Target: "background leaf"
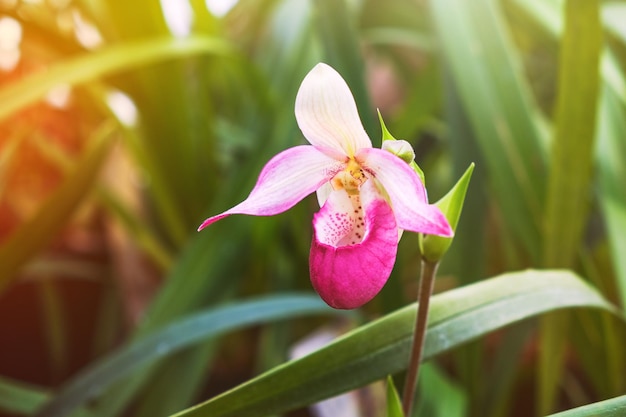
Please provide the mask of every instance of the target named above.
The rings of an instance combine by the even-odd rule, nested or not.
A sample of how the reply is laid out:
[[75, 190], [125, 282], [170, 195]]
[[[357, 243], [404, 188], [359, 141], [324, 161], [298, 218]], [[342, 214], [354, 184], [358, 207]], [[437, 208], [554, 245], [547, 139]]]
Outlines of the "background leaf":
[[525, 249], [537, 258], [539, 253], [540, 215], [545, 193], [542, 178], [545, 171], [547, 141], [537, 123], [529, 88], [520, 70], [519, 59], [504, 26], [504, 21], [498, 4], [491, 0], [481, 0], [470, 3], [460, 0], [435, 1], [432, 5], [433, 18], [442, 44], [443, 56], [450, 67], [454, 85], [457, 89], [487, 166], [498, 203], [507, 214], [506, 222], [514, 233], [524, 242]]
[[[406, 368], [416, 305], [412, 305], [354, 330], [322, 349], [301, 359], [287, 363], [206, 402], [176, 414], [176, 416], [204, 416], [221, 417], [230, 416], [251, 417], [283, 412], [347, 391]], [[599, 307], [611, 311], [611, 307], [592, 289], [570, 273], [562, 271], [528, 271], [508, 274], [434, 296], [432, 300], [424, 353], [425, 360], [496, 329], [534, 315], [561, 308], [577, 306]]]
[[389, 375], [387, 378], [387, 386], [386, 390], [387, 396], [387, 417], [404, 417], [404, 414], [402, 410], [402, 405], [398, 393], [396, 389], [392, 378]]
[[311, 314], [329, 314], [335, 312], [315, 296], [285, 295], [241, 303], [197, 314], [175, 323], [136, 342], [104, 358], [68, 383], [55, 398], [39, 410], [36, 416], [64, 416], [77, 407], [96, 397], [112, 383], [163, 357], [171, 354], [186, 346], [197, 343], [201, 340], [253, 324]]
[[[590, 187], [591, 183], [595, 124], [599, 82], [599, 63], [602, 44], [602, 34], [599, 12], [599, 2], [568, 0], [565, 4], [565, 26], [560, 47], [558, 86], [554, 132], [552, 145], [545, 218], [544, 263], [547, 267], [572, 267], [577, 254], [590, 207]], [[554, 408], [559, 384], [562, 379], [569, 320], [565, 314], [543, 318], [541, 325], [541, 344], [539, 364], [538, 405], [538, 414], [545, 415]]]
[[580, 407], [573, 409], [550, 415], [549, 417], [592, 417], [590, 416], [599, 417], [618, 417], [623, 415], [626, 410], [626, 396], [619, 397]]
[[15, 273], [36, 253], [43, 248], [60, 229], [77, 207], [80, 201], [86, 197], [97, 178], [110, 146], [115, 124], [110, 121], [102, 124], [99, 130], [95, 132], [93, 140], [80, 161], [78, 161], [73, 171], [68, 173], [64, 182], [46, 201], [34, 216], [13, 233], [9, 240], [0, 245], [0, 291], [6, 287], [12, 278], [16, 277]]

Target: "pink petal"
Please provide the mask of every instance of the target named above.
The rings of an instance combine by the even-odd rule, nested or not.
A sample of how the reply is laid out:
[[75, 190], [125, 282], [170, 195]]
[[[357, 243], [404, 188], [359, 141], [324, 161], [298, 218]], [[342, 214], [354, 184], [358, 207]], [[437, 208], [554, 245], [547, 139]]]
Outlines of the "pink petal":
[[409, 165], [398, 157], [386, 151], [379, 149], [372, 148], [361, 150], [355, 157], [362, 165], [369, 172], [382, 184], [390, 199], [395, 214], [398, 227], [409, 231], [451, 237], [453, 232], [447, 220], [441, 211], [436, 206], [428, 204], [425, 188], [418, 176]]
[[[324, 301], [332, 307], [340, 309], [350, 309], [359, 307], [372, 299], [383, 287], [392, 271], [396, 256], [398, 239], [398, 231], [392, 209], [378, 191], [373, 181], [368, 181], [361, 187], [362, 221], [353, 216], [355, 208], [347, 193], [343, 190], [331, 193], [324, 206], [313, 218], [314, 233], [310, 255], [310, 272], [312, 285]], [[365, 229], [360, 243], [350, 244], [350, 240], [357, 237], [356, 226], [360, 224]]]
[[341, 151], [345, 155], [352, 156], [358, 149], [372, 147], [371, 142], [362, 125], [353, 96], [348, 86], [341, 76], [330, 66], [320, 63], [311, 70], [304, 79], [297, 94], [295, 106], [295, 113], [298, 124], [305, 137], [312, 145]]
[[290, 148], [274, 156], [265, 166], [260, 174], [255, 186], [246, 200], [226, 211], [218, 215], [206, 219], [198, 229], [199, 231], [213, 223], [231, 214], [244, 214], [262, 216], [274, 215], [286, 211], [329, 180], [344, 167], [345, 163], [332, 159], [312, 146], [304, 145]]

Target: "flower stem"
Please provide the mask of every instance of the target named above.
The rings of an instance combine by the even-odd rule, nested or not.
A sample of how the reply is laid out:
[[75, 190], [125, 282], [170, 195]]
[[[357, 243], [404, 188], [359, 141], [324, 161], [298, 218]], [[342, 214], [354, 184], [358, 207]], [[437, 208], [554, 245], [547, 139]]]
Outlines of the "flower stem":
[[433, 291], [434, 283], [439, 262], [430, 262], [423, 260], [422, 263], [417, 299], [418, 299], [417, 313], [410, 358], [404, 386], [403, 401], [403, 411], [405, 417], [410, 417], [413, 406], [413, 400], [418, 378], [420, 365], [427, 327], [427, 322], [430, 297]]

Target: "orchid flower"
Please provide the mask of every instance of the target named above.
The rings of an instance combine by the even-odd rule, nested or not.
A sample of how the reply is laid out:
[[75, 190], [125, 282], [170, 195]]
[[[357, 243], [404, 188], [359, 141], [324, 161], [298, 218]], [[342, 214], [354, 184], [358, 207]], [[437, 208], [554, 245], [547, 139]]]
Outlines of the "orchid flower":
[[295, 113], [297, 122], [304, 136], [310, 144], [292, 147], [274, 156], [264, 167], [253, 190], [243, 202], [218, 215], [209, 218], [202, 223], [198, 231], [231, 214], [267, 216], [284, 212], [315, 191], [321, 208], [313, 217], [313, 236], [310, 254], [310, 277], [313, 286], [324, 301], [334, 308], [349, 309], [356, 308], [371, 300], [383, 287], [391, 273], [395, 260], [401, 230], [451, 237], [453, 232], [444, 215], [435, 205], [429, 205], [425, 188], [415, 171], [402, 159], [386, 150], [374, 148], [361, 123], [355, 102], [347, 84], [335, 70], [326, 64], [319, 63], [306, 75], [296, 96]]

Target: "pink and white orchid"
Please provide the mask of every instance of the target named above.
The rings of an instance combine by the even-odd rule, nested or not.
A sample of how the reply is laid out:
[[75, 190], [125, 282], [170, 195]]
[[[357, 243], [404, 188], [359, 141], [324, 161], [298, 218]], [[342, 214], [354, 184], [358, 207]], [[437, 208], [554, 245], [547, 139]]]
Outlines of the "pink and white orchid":
[[254, 188], [246, 200], [226, 211], [204, 221], [198, 231], [231, 214], [270, 216], [286, 211], [312, 192], [316, 191], [321, 208], [313, 217], [313, 236], [310, 254], [310, 277], [313, 286], [324, 301], [334, 308], [350, 309], [358, 307], [369, 301], [381, 290], [391, 273], [395, 261], [400, 230], [451, 237], [453, 232], [444, 215], [436, 206], [428, 204], [426, 190], [415, 171], [399, 157], [385, 150], [374, 148], [361, 123], [355, 102], [347, 84], [335, 70], [326, 64], [320, 63], [311, 70], [302, 82], [296, 98], [295, 111], [297, 122], [304, 136], [310, 144], [292, 147], [276, 155], [265, 165]]

